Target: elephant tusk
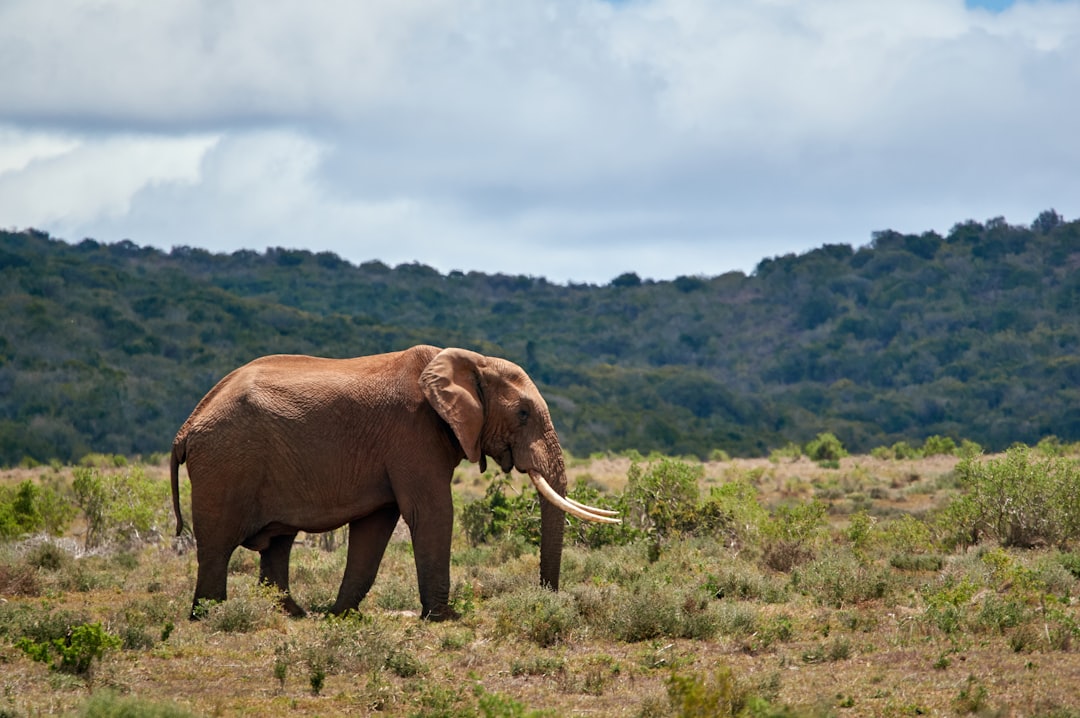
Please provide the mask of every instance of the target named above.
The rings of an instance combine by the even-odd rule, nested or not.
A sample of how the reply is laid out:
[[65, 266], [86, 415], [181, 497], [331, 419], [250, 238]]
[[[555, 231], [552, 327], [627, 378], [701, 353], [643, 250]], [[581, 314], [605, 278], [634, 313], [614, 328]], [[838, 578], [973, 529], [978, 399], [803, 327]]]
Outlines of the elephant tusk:
[[586, 505], [579, 502], [569, 497], [563, 497], [567, 502], [597, 516], [617, 517], [619, 512]]
[[560, 496], [550, 485], [543, 476], [530, 470], [528, 475], [541, 495], [554, 505], [561, 510], [584, 520], [601, 523], [617, 524], [622, 523], [620, 519], [611, 517], [612, 512], [583, 505]]

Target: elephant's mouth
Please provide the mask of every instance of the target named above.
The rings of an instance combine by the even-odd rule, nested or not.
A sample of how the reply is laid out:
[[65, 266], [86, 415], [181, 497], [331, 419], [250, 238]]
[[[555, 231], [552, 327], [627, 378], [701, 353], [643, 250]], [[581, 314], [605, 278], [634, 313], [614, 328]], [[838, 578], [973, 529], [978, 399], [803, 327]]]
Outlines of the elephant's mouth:
[[515, 463], [513, 457], [512, 449], [507, 448], [501, 456], [496, 459], [497, 462], [503, 472], [509, 474], [515, 467]]
[[552, 504], [564, 512], [585, 520], [601, 523], [617, 524], [621, 523], [617, 512], [586, 505], [559, 495], [539, 472], [529, 469], [528, 475], [540, 494]]

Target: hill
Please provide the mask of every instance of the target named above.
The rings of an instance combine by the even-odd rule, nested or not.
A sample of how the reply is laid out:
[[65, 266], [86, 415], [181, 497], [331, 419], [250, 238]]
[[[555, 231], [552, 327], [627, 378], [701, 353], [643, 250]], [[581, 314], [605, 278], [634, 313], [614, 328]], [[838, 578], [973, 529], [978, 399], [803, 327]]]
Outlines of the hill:
[[221, 254], [184, 246], [167, 253], [130, 242], [69, 244], [38, 231], [0, 232], [0, 464], [77, 458], [89, 451], [142, 455], [167, 450], [175, 431], [203, 394], [225, 373], [256, 356], [283, 351], [343, 357], [394, 350], [420, 343], [463, 346], [515, 360], [530, 372], [548, 399], [565, 448], [576, 454], [625, 449], [705, 456], [715, 448], [747, 456], [831, 430], [853, 451], [938, 434], [971, 439], [993, 450], [1051, 435], [1080, 441], [1080, 221], [1067, 222], [1050, 209], [1026, 227], [999, 220], [959, 222], [947, 235], [877, 232], [869, 246], [827, 245], [808, 253], [762, 260], [754, 272], [656, 282], [625, 273], [606, 285], [558, 285], [536, 277], [454, 272], [444, 275], [422, 264], [348, 263], [333, 254], [276, 248]]

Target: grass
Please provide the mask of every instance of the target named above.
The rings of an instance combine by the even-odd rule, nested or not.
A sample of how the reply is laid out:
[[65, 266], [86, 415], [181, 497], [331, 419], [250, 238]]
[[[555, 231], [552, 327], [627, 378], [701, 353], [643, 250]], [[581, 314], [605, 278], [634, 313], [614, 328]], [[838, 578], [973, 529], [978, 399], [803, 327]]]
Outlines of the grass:
[[[293, 551], [293, 589], [298, 602], [315, 610], [306, 619], [289, 619], [274, 608], [274, 596], [256, 585], [255, 555], [240, 548], [232, 564], [229, 602], [207, 607], [206, 621], [187, 622], [196, 564], [193, 551], [165, 540], [88, 549], [77, 520], [64, 540], [37, 538], [0, 544], [0, 715], [342, 715], [347, 714], [493, 716], [593, 714], [614, 716], [747, 715], [753, 716], [1072, 715], [1080, 701], [1080, 558], [1067, 547], [945, 546], [934, 516], [963, 489], [952, 476], [956, 458], [937, 456], [921, 459], [847, 457], [820, 463], [803, 460], [737, 460], [704, 464], [699, 480], [701, 498], [722, 495], [737, 521], [714, 535], [675, 535], [595, 548], [566, 546], [561, 593], [539, 590], [536, 550], [511, 536], [471, 547], [459, 528], [452, 557], [452, 599], [463, 618], [444, 624], [421, 623], [408, 532], [394, 538], [362, 613], [330, 620], [316, 612], [331, 603], [345, 561], [342, 541], [329, 552], [312, 536]], [[17, 647], [22, 637], [46, 646], [80, 626], [97, 626], [110, 638], [85, 672], [58, 670]], [[571, 461], [571, 470], [603, 494], [617, 495], [626, 488], [630, 462], [615, 456]], [[461, 502], [483, 497], [487, 482], [464, 466], [454, 487]], [[14, 486], [36, 474], [19, 469], [0, 476], [0, 483]], [[166, 481], [163, 466], [147, 466], [149, 479]], [[739, 481], [752, 493], [713, 491]], [[56, 486], [70, 479], [62, 468], [48, 479]], [[776, 557], [781, 540], [791, 561]]]

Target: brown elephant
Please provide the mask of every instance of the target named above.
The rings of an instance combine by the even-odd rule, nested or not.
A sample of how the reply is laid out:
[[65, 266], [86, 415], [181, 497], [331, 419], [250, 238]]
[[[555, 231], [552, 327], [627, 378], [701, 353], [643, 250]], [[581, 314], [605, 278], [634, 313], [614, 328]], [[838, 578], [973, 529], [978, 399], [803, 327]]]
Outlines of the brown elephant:
[[172, 449], [171, 481], [178, 536], [183, 529], [178, 487], [180, 465], [186, 462], [191, 485], [193, 531], [197, 544], [198, 574], [191, 617], [202, 599], [225, 600], [228, 561], [238, 545], [260, 552], [260, 579], [281, 589], [284, 608], [296, 616], [304, 613], [289, 594], [289, 558], [297, 532], [322, 532], [349, 524], [348, 562], [332, 613], [355, 609], [369, 590], [400, 515], [411, 530], [423, 617], [438, 620], [451, 617], [449, 568], [453, 513], [450, 483], [454, 469], [464, 457], [485, 469], [488, 455], [506, 472], [516, 469], [527, 474], [543, 496], [540, 583], [558, 590], [565, 512], [593, 521], [618, 522], [614, 514], [565, 499], [566, 477], [562, 451], [544, 399], [525, 371], [511, 362], [462, 349], [419, 346], [399, 352], [348, 359], [279, 355], [259, 358], [227, 375], [205, 396], [177, 433]]

